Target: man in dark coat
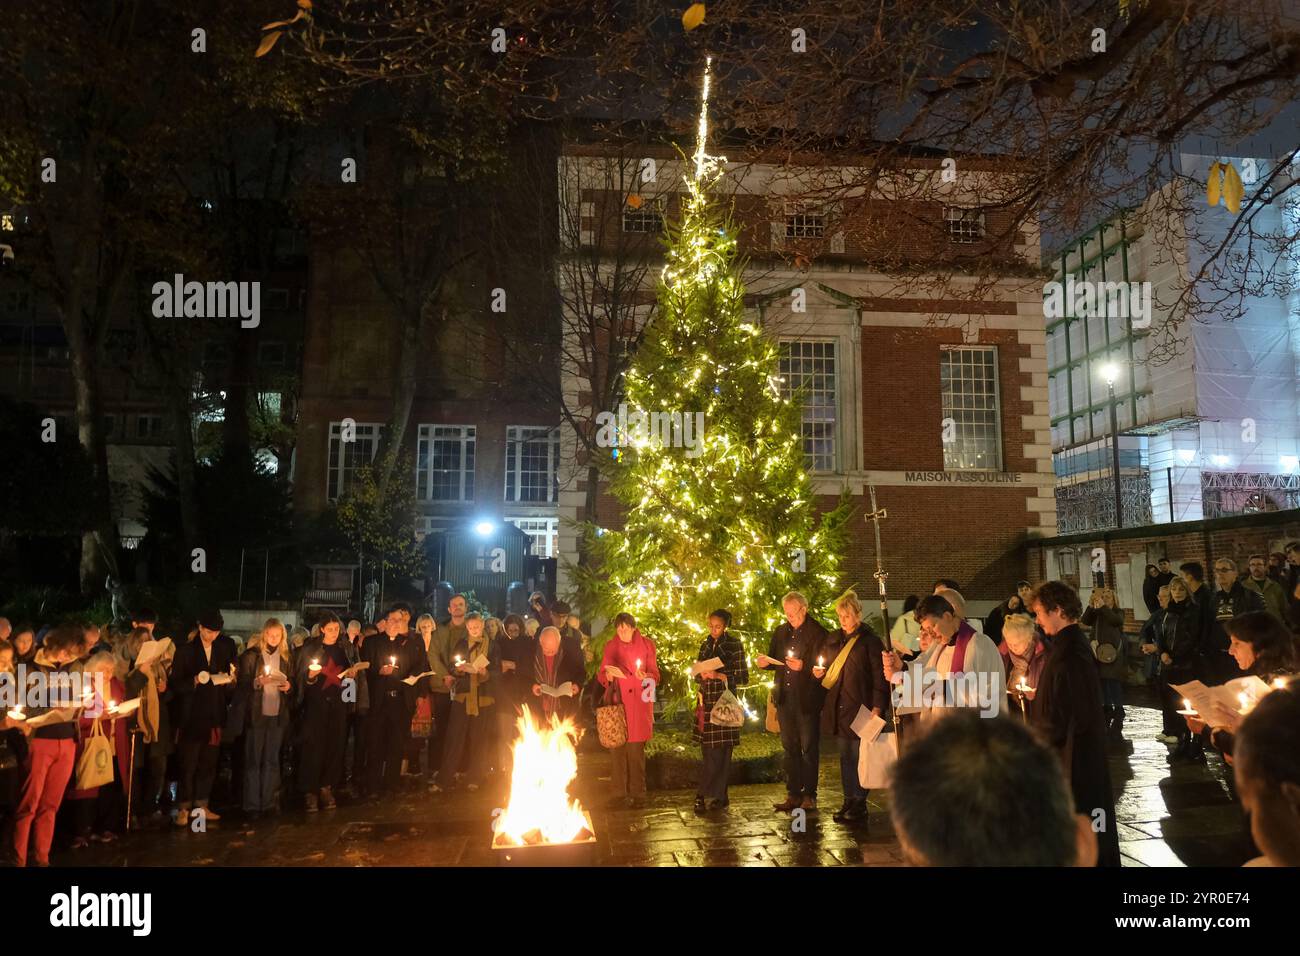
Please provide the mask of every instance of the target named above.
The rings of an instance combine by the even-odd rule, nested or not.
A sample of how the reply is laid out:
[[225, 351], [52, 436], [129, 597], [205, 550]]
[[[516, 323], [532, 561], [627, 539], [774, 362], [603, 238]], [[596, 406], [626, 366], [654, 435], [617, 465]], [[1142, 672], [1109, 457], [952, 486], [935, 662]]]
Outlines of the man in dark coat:
[[218, 610], [209, 610], [198, 619], [198, 636], [176, 650], [170, 684], [175, 694], [177, 739], [180, 765], [180, 775], [176, 824], [181, 827], [189, 823], [191, 807], [201, 811], [206, 822], [220, 819], [207, 805], [217, 770], [222, 731], [227, 721], [227, 713], [235, 687], [232, 678], [232, 668], [236, 662], [238, 650], [233, 640], [221, 633], [225, 621]]
[[783, 746], [787, 799], [773, 806], [776, 811], [790, 812], [797, 808], [815, 812], [819, 764], [820, 718], [825, 692], [820, 683], [811, 673], [818, 656], [822, 654], [827, 632], [824, 627], [809, 615], [806, 597], [796, 592], [789, 592], [782, 601], [786, 620], [774, 630], [767, 655], [759, 655], [758, 667], [777, 671], [773, 693]]
[[1214, 564], [1215, 591], [1209, 605], [1211, 612], [1207, 622], [1208, 640], [1201, 645], [1209, 676], [1220, 684], [1238, 675], [1239, 671], [1235, 662], [1228, 653], [1230, 642], [1225, 626], [1232, 618], [1244, 613], [1267, 610], [1261, 594], [1245, 587], [1238, 577], [1239, 572], [1236, 562], [1229, 558], [1218, 558]]
[[1101, 692], [1096, 661], [1089, 642], [1078, 622], [1082, 614], [1081, 600], [1073, 588], [1064, 582], [1054, 581], [1040, 585], [1032, 605], [1039, 627], [1053, 639], [1031, 707], [1031, 722], [1060, 758], [1071, 785], [1076, 811], [1089, 817], [1098, 836], [1099, 866], [1120, 866], [1120, 860], [1113, 794], [1107, 763]]

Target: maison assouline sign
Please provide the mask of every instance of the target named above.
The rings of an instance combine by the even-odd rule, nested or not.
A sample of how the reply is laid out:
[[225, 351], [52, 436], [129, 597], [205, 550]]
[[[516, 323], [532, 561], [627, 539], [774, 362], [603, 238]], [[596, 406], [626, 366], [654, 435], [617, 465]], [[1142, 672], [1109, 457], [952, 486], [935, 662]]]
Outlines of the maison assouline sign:
[[[994, 487], [1017, 488], [1023, 493], [1037, 488], [1040, 496], [1050, 497], [1056, 479], [1051, 472], [920, 471], [866, 471], [851, 473], [847, 476], [847, 484], [854, 493], [859, 492], [859, 486], [870, 484], [883, 487], [921, 487], [938, 486], [961, 487]], [[827, 477], [817, 485], [818, 494], [831, 494], [843, 486], [845, 479]]]

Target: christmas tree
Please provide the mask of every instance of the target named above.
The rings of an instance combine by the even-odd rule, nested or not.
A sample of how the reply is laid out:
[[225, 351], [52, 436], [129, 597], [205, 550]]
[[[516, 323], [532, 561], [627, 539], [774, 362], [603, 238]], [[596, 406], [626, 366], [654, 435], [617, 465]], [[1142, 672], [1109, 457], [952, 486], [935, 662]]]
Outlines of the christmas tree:
[[626, 522], [620, 531], [587, 526], [582, 531], [590, 562], [573, 569], [582, 608], [607, 620], [623, 610], [634, 615], [642, 632], [656, 642], [664, 686], [659, 692], [670, 706], [694, 700], [686, 672], [707, 629], [707, 614], [718, 607], [728, 609], [750, 656], [767, 648], [768, 635], [782, 618], [781, 597], [790, 590], [801, 590], [824, 622], [837, 587], [850, 505], [846, 494], [834, 510], [818, 515], [800, 437], [801, 407], [797, 396], [783, 394], [778, 344], [745, 319], [736, 230], [708, 194], [726, 160], [706, 154], [709, 74], [706, 69], [698, 139], [680, 222], [668, 228], [667, 261], [658, 286], [659, 310], [625, 376], [626, 415], [607, 416], [597, 444], [617, 446], [607, 469], [611, 492], [622, 504]]

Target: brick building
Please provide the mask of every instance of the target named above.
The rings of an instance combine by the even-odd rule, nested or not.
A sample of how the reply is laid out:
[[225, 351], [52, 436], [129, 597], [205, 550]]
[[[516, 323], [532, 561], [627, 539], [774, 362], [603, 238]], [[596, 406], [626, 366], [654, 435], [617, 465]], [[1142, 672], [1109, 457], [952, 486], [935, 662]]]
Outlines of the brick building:
[[[1039, 249], [1036, 228], [1002, 201], [994, 165], [976, 160], [962, 161], [963, 177], [947, 183], [938, 156], [893, 169], [873, 191], [829, 188], [846, 170], [751, 152], [737, 158], [731, 150], [725, 182], [745, 259], [746, 302], [755, 321], [780, 340], [784, 387], [805, 392], [804, 447], [821, 506], [829, 508], [846, 487], [863, 513], [870, 510], [867, 485], [875, 485], [878, 505], [889, 512], [881, 533], [895, 611], [907, 593], [927, 593], [938, 575], [959, 579], [977, 613], [1009, 595], [1026, 571], [1026, 542], [1055, 532]], [[636, 159], [583, 144], [568, 144], [561, 159], [561, 196], [579, 227], [571, 244], [607, 259], [611, 271], [628, 258], [613, 249], [632, 232], [653, 240], [679, 207], [683, 168], [672, 150], [648, 148]], [[575, 557], [577, 536], [570, 524], [588, 513], [587, 473], [575, 438], [562, 436], [560, 554]], [[871, 528], [856, 517], [844, 576], [865, 595], [873, 591], [874, 545]], [[598, 367], [564, 367], [566, 399], [576, 406], [599, 394]], [[629, 321], [645, 321], [658, 268], [650, 268]], [[617, 503], [599, 494], [596, 519], [616, 527]]]

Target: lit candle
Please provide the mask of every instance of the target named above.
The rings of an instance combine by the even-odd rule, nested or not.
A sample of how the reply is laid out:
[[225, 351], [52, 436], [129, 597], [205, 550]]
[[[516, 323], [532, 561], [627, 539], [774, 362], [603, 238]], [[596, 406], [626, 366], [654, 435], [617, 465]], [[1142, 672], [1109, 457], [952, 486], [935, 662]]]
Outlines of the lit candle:
[[642, 663], [640, 659], [637, 659], [635, 663], [635, 669], [639, 672], [641, 669], [641, 665]]
[[264, 666], [264, 675], [269, 676], [271, 672], [271, 668], [269, 664]]
[[22, 705], [15, 705], [14, 709], [8, 711], [8, 716], [15, 721], [25, 721], [27, 717], [23, 713], [23, 709]]
[[1279, 677], [1273, 681], [1273, 688], [1277, 690], [1282, 690], [1286, 689], [1287, 685], [1286, 681], [1283, 678]]
[[1197, 711], [1193, 708], [1189, 699], [1185, 698], [1183, 700], [1183, 709], [1177, 712], [1181, 715], [1188, 716], [1198, 716]]
[[787, 650], [787, 658], [794, 658], [794, 648], [792, 647]]
[[396, 656], [390, 657], [390, 666], [396, 666], [396, 657], [394, 657]]
[[1251, 708], [1251, 700], [1250, 695], [1243, 691], [1238, 694], [1239, 710], [1240, 713], [1244, 714], [1248, 713]]
[[321, 668], [319, 661], [314, 659], [310, 665], [308, 670], [320, 670]]
[[109, 704], [109, 710], [111, 711], [117, 709], [117, 703], [114, 699], [110, 699]]
[[824, 657], [819, 655], [818, 660], [818, 666], [819, 668], [824, 666]]

